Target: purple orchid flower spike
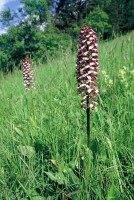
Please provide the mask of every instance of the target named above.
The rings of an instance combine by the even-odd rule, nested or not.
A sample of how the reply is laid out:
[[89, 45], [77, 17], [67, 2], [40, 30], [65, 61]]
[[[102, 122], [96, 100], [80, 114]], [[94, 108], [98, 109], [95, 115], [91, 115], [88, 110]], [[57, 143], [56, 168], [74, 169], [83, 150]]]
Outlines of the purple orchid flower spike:
[[23, 61], [23, 73], [24, 85], [27, 90], [29, 90], [33, 88], [35, 88], [34, 79], [34, 75], [31, 63], [29, 56], [26, 56]]
[[80, 30], [79, 39], [79, 45], [77, 59], [76, 70], [76, 74], [78, 85], [78, 92], [82, 94], [82, 102], [81, 100], [82, 108], [85, 109], [86, 107], [87, 111], [87, 125], [88, 143], [89, 145], [90, 125], [90, 108], [94, 110], [97, 105], [98, 94], [99, 92], [96, 83], [98, 72], [99, 63], [98, 54], [98, 46], [97, 42], [98, 40], [96, 35], [95, 32], [92, 27], [85, 26]]

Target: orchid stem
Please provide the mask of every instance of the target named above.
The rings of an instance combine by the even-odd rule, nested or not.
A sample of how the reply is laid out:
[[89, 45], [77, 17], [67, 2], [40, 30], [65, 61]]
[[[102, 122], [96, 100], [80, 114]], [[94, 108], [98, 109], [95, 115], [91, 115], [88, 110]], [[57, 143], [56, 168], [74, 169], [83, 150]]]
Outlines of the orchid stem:
[[89, 148], [90, 138], [90, 108], [87, 108], [87, 144]]
[[89, 102], [89, 98], [88, 97], [87, 104], [87, 108], [86, 112], [87, 114], [87, 145], [89, 148], [90, 140], [90, 107], [88, 107]]

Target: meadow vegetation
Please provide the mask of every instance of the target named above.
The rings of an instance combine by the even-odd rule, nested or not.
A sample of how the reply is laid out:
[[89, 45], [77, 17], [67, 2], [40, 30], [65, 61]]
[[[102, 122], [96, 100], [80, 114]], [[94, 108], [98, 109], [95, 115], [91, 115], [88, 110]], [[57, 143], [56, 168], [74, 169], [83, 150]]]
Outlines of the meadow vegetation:
[[122, 36], [110, 41], [105, 41], [99, 44], [100, 70], [99, 74], [98, 87], [100, 92], [98, 109], [91, 112], [91, 140], [89, 149], [86, 144], [86, 116], [80, 105], [81, 97], [77, 92], [77, 86], [75, 74], [76, 54], [71, 52], [69, 48], [65, 51], [61, 51], [57, 53], [57, 58], [48, 57], [47, 63], [43, 64], [33, 63], [36, 76], [36, 88], [30, 91], [26, 91], [23, 85], [23, 81], [22, 72], [17, 70], [11, 75], [0, 75], [0, 168], [0, 199], [7, 200], [24, 200], [28, 199], [33, 200], [54, 200], [58, 199], [87, 200], [108, 200], [112, 199], [117, 200], [132, 200], [134, 191], [133, 186], [133, 155], [132, 144], [133, 120], [132, 116], [134, 96], [133, 94], [134, 62], [134, 31], [124, 36]]

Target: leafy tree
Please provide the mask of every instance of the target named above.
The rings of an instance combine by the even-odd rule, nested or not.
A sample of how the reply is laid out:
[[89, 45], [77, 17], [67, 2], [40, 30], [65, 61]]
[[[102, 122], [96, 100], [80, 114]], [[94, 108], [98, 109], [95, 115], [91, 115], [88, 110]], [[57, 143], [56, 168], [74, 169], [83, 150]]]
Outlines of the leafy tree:
[[3, 25], [8, 26], [10, 25], [10, 23], [13, 19], [13, 17], [11, 13], [10, 9], [7, 10], [2, 12], [0, 18], [0, 23], [1, 21]]
[[[15, 64], [19, 66], [19, 64], [22, 59], [26, 54], [30, 54], [34, 57], [36, 57], [36, 53], [40, 50], [41, 46], [40, 43], [41, 39], [41, 32], [39, 29], [43, 22], [47, 23], [47, 12], [48, 12], [46, 0], [37, 0], [39, 1], [33, 0], [21, 0], [24, 5], [24, 7], [18, 10], [17, 14], [12, 16], [11, 18], [11, 14], [10, 10], [3, 12], [2, 18], [1, 20], [3, 24], [9, 26], [9, 21], [14, 20], [14, 18], [17, 18], [21, 16], [21, 20], [17, 26], [11, 26], [8, 30], [6, 35], [4, 36], [0, 36], [0, 45], [1, 49], [0, 49], [2, 57], [1, 60], [0, 64], [2, 67], [5, 62], [6, 62], [10, 63], [11, 61], [15, 63]], [[11, 69], [10, 68], [7, 64], [6, 67], [7, 71]]]
[[63, 29], [67, 31], [68, 28], [69, 30], [71, 26], [72, 28], [72, 23], [73, 25], [76, 24], [77, 26], [81, 25], [89, 10], [88, 7], [88, 1], [86, 0], [75, 0], [77, 1], [70, 0], [66, 1], [62, 0], [60, 0], [57, 7], [56, 8], [56, 26], [61, 29]]
[[109, 16], [109, 21], [112, 27], [114, 33], [124, 32], [125, 31], [132, 30], [134, 27], [134, 1], [132, 0], [111, 0], [109, 4], [109, 7], [106, 7], [105, 9]]
[[134, 29], [134, 1], [132, 0], [126, 0], [125, 3], [124, 7], [125, 11], [123, 19], [123, 25], [122, 30], [125, 31], [131, 30]]
[[99, 6], [95, 8], [94, 11], [93, 11], [89, 14], [85, 23], [85, 25], [92, 26], [96, 31], [98, 35], [98, 36], [102, 38], [104, 35], [105, 34], [110, 35], [111, 33], [112, 28], [110, 24], [109, 23], [109, 18], [106, 12], [102, 11]]
[[37, 0], [39, 1], [33, 0], [21, 0], [21, 1], [24, 5], [23, 11], [29, 16], [32, 23], [41, 24], [45, 21], [47, 21], [47, 14], [48, 10], [47, 1], [45, 0]]
[[8, 59], [8, 55], [2, 51], [0, 51], [0, 70], [4, 72], [7, 72], [7, 67]]

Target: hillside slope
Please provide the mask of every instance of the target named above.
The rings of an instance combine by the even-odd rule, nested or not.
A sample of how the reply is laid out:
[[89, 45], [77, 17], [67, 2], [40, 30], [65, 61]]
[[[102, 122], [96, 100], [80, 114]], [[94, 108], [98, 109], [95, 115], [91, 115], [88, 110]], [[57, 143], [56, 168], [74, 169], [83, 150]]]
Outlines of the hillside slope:
[[35, 67], [36, 83], [36, 89], [31, 91], [25, 91], [23, 84], [22, 72], [16, 72], [11, 76], [1, 77], [0, 86], [0, 171], [0, 199], [19, 199], [24, 200], [29, 199], [33, 200], [40, 199], [46, 199], [51, 200], [60, 199], [87, 200], [91, 199], [100, 200], [121, 199], [128, 200], [133, 199], [133, 166], [132, 161], [133, 157], [132, 146], [132, 136], [133, 128], [132, 109], [134, 97], [133, 95], [134, 59], [134, 31], [126, 35], [109, 42], [104, 42], [99, 45], [100, 69], [98, 84], [100, 93], [99, 100], [99, 104], [97, 110], [91, 112], [91, 138], [90, 149], [86, 145], [86, 112], [81, 110], [80, 104], [81, 98], [76, 89], [77, 85], [75, 75], [75, 69], [76, 55], [68, 51], [65, 53], [61, 52], [57, 59], [50, 58], [46, 64]]

